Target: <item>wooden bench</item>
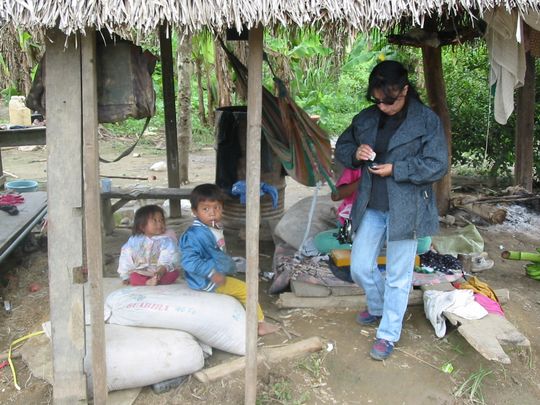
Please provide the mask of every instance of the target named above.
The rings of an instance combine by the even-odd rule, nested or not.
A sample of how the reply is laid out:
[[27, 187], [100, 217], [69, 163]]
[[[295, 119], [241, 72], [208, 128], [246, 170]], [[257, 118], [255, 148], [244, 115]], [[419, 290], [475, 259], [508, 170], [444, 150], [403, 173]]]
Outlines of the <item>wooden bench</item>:
[[[128, 202], [134, 200], [140, 200], [151, 199], [164, 200], [169, 199], [184, 200], [188, 200], [193, 188], [166, 188], [162, 187], [142, 188], [128, 188], [112, 187], [111, 192], [101, 192], [102, 204], [102, 210], [103, 224], [106, 236], [112, 234], [115, 226], [114, 217], [114, 213]], [[116, 202], [112, 203], [113, 198]]]
[[6, 258], [9, 254], [43, 218], [47, 212], [47, 193], [42, 191], [23, 193], [24, 199], [24, 203], [17, 205], [19, 211], [19, 215], [11, 216], [4, 211], [0, 211], [0, 262]]

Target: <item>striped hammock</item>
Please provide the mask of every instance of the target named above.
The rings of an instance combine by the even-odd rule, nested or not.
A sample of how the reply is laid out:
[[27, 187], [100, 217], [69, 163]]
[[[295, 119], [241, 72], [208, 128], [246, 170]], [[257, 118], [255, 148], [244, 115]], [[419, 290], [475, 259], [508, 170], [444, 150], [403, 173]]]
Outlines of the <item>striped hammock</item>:
[[[334, 192], [335, 188], [332, 175], [332, 152], [328, 134], [316, 124], [305, 111], [300, 108], [290, 96], [283, 82], [274, 75], [274, 80], [278, 93], [277, 98], [263, 86], [262, 113], [262, 132], [274, 152], [280, 160], [288, 175], [300, 183], [307, 186], [316, 186], [318, 182], [327, 182]], [[248, 70], [237, 57], [224, 46], [224, 50], [228, 57], [237, 75], [237, 84], [247, 95]]]

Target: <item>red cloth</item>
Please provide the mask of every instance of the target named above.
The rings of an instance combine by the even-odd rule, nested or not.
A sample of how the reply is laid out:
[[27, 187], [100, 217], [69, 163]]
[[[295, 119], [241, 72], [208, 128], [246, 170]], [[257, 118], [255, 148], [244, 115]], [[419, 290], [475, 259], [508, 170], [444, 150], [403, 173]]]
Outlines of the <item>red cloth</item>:
[[[166, 285], [174, 283], [179, 276], [179, 270], [175, 270], [171, 272], [166, 272], [162, 277], [158, 283], [158, 285]], [[152, 277], [142, 275], [138, 273], [133, 272], [130, 276], [130, 285], [135, 286], [141, 286], [146, 285], [146, 281]]]
[[10, 193], [6, 194], [0, 195], [0, 206], [13, 205], [21, 204], [24, 203], [24, 198], [21, 194], [15, 193]]
[[480, 305], [486, 309], [488, 313], [498, 314], [496, 315], [504, 316], [504, 312], [500, 304], [497, 302], [482, 294], [476, 293], [475, 292], [474, 297], [475, 301], [479, 303]]

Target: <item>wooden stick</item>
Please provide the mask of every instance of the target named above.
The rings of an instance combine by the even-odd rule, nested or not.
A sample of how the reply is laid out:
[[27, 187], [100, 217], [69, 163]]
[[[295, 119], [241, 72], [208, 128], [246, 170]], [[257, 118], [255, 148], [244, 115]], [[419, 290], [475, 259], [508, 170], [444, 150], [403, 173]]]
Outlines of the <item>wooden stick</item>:
[[99, 176], [103, 178], [120, 179], [140, 180], [156, 180], [156, 176], [140, 177], [142, 176], [127, 176], [109, 175], [101, 175]]
[[[285, 359], [289, 359], [297, 357], [304, 354], [319, 351], [323, 348], [323, 340], [319, 337], [313, 337], [288, 345], [280, 347], [268, 348], [262, 348], [257, 355], [257, 366], [263, 362], [270, 363], [275, 363]], [[205, 384], [228, 376], [236, 372], [243, 370], [246, 366], [246, 357], [241, 357], [233, 360], [195, 373], [194, 376], [197, 380]]]

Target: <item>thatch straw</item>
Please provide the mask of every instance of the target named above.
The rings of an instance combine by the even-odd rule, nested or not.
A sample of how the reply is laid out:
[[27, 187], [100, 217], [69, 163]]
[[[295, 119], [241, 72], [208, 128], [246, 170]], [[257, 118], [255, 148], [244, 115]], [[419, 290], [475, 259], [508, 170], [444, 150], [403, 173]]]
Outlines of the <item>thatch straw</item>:
[[67, 34], [82, 30], [86, 27], [107, 28], [112, 31], [125, 30], [133, 30], [140, 34], [154, 33], [158, 25], [165, 21], [178, 28], [190, 32], [197, 32], [206, 27], [213, 31], [221, 31], [225, 28], [234, 27], [240, 31], [243, 25], [250, 27], [260, 23], [268, 27], [279, 25], [292, 25], [303, 27], [315, 24], [322, 26], [336, 26], [357, 31], [366, 31], [372, 28], [385, 28], [391, 23], [406, 17], [411, 18], [414, 24], [421, 25], [425, 16], [434, 13], [446, 12], [451, 14], [480, 12], [498, 5], [511, 9], [516, 7], [522, 10], [532, 9], [538, 11], [540, 7], [537, 0], [335, 0], [156, 0], [1, 0], [0, 5], [0, 25], [9, 24], [30, 29], [52, 27], [57, 26]]

